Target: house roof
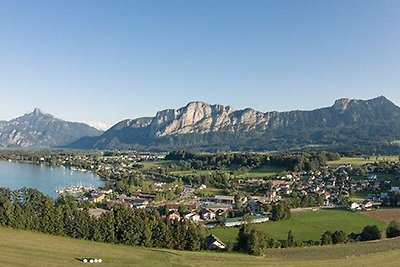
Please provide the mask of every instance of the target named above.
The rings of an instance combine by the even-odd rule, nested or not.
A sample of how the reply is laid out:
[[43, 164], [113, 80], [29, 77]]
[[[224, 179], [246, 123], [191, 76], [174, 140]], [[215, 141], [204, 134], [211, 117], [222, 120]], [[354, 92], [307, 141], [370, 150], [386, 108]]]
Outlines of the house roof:
[[219, 238], [212, 234], [211, 233], [208, 237], [207, 235], [206, 242], [207, 244], [211, 244], [215, 242], [216, 241], [221, 244], [225, 246], [225, 243], [220, 240]]
[[232, 218], [228, 218], [224, 219], [224, 221], [222, 222], [226, 223], [230, 223], [239, 222], [243, 221], [243, 217], [236, 217]]

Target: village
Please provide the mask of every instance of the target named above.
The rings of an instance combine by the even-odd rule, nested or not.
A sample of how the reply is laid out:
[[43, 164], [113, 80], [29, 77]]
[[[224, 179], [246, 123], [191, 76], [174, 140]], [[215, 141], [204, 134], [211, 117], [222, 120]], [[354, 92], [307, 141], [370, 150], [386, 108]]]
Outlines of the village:
[[[244, 214], [252, 214], [254, 223], [266, 222], [271, 219], [271, 204], [278, 203], [282, 200], [289, 201], [291, 209], [314, 209], [347, 208], [353, 211], [370, 210], [378, 207], [388, 198], [390, 193], [400, 192], [400, 164], [396, 162], [382, 162], [368, 163], [354, 168], [351, 164], [341, 164], [337, 166], [321, 166], [317, 170], [290, 172], [286, 171], [273, 177], [245, 178], [230, 178], [228, 183], [236, 189], [237, 194], [202, 194], [214, 185], [186, 183], [180, 176], [176, 177], [169, 171], [171, 162], [165, 161], [165, 154], [128, 152], [111, 152], [93, 153], [73, 152], [69, 153], [45, 152], [29, 154], [21, 154], [2, 152], [0, 158], [10, 160], [55, 166], [60, 165], [76, 170], [93, 172], [105, 181], [105, 187], [92, 189], [82, 188], [73, 193], [82, 201], [87, 201], [97, 213], [112, 209], [114, 204], [122, 204], [127, 205], [133, 209], [154, 209], [161, 210], [164, 216], [172, 220], [184, 219], [203, 224], [207, 227], [223, 226], [228, 227], [240, 225]], [[261, 194], [250, 191], [255, 188], [263, 188], [265, 193]]]
[[[400, 192], [400, 164], [395, 162], [387, 162], [369, 163], [355, 168], [350, 164], [343, 164], [334, 167], [324, 166], [314, 171], [285, 172], [273, 178], [253, 178], [245, 179], [241, 178], [229, 180], [236, 184], [237, 188], [266, 188], [265, 193], [261, 195], [246, 191], [234, 195], [202, 194], [209, 187], [205, 184], [187, 184], [169, 174], [161, 163], [165, 155], [153, 154], [118, 155], [104, 154], [94, 160], [92, 155], [58, 156], [56, 161], [63, 165], [69, 164], [70, 168], [78, 168], [84, 171], [93, 170], [104, 179], [114, 186], [89, 190], [84, 190], [78, 195], [82, 201], [86, 201], [92, 204], [92, 213], [97, 215], [112, 209], [114, 204], [123, 204], [135, 209], [156, 209], [162, 211], [163, 216], [172, 220], [184, 219], [210, 227], [220, 226], [227, 227], [237, 226], [243, 223], [243, 215], [248, 213], [253, 216], [253, 223], [262, 223], [271, 219], [271, 204], [278, 203], [282, 200], [289, 200], [292, 210], [301, 209], [308, 209], [312, 210], [336, 208], [346, 208], [354, 211], [369, 210], [377, 208], [388, 198], [390, 193]], [[127, 190], [115, 187], [119, 182], [110, 177], [123, 177], [131, 175], [141, 176], [143, 186], [134, 186]], [[145, 164], [151, 164], [151, 169], [143, 170]], [[48, 162], [47, 158], [41, 157], [38, 162]]]

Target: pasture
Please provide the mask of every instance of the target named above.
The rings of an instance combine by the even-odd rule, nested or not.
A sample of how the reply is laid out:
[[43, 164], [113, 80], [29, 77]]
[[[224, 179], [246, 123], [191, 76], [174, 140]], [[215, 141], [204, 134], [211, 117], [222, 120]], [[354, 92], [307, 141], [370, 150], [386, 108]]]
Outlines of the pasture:
[[[303, 241], [308, 240], [319, 240], [323, 232], [327, 230], [335, 231], [336, 230], [342, 230], [347, 233], [354, 232], [361, 232], [363, 228], [368, 225], [377, 225], [382, 232], [387, 228], [387, 223], [383, 221], [360, 213], [343, 210], [319, 210], [317, 211], [300, 211], [292, 212], [292, 216], [291, 219], [284, 221], [271, 221], [259, 224], [255, 224], [256, 228], [265, 232], [271, 237], [278, 240], [286, 240], [288, 231], [291, 229], [295, 240]], [[236, 238], [239, 228], [235, 227], [224, 228], [220, 227], [211, 230], [211, 232], [222, 240], [228, 242], [234, 242]]]
[[357, 157], [343, 157], [339, 160], [333, 161], [329, 161], [326, 163], [330, 166], [337, 166], [343, 164], [350, 164], [354, 166], [360, 166], [368, 163], [372, 163], [382, 161], [389, 161], [398, 162], [399, 160], [399, 156], [372, 156], [368, 159], [369, 158]]

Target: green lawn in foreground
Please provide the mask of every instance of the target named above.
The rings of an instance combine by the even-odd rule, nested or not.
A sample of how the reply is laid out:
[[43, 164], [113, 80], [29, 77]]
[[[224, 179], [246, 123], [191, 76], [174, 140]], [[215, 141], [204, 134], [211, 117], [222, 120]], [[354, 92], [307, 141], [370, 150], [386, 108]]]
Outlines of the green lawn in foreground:
[[[358, 213], [345, 210], [321, 210], [319, 211], [300, 211], [292, 212], [292, 216], [291, 220], [273, 222], [275, 221], [271, 221], [259, 224], [255, 224], [256, 228], [264, 231], [269, 234], [272, 238], [282, 240], [286, 239], [288, 231], [292, 230], [295, 240], [319, 240], [323, 232], [327, 230], [335, 231], [336, 230], [342, 230], [348, 233], [353, 232], [361, 232], [364, 226], [376, 224], [381, 230], [385, 230], [387, 225], [386, 223], [373, 218], [368, 217]], [[231, 242], [235, 241], [238, 231], [238, 227], [232, 227], [228, 228], [215, 228], [210, 231], [224, 241]]]
[[100, 243], [61, 237], [21, 230], [14, 230], [0, 227], [0, 266], [26, 266], [30, 267], [55, 266], [85, 266], [94, 264], [82, 263], [78, 259], [85, 257], [101, 258], [103, 263], [94, 265], [99, 266], [191, 266], [219, 267], [260, 266], [297, 266], [306, 267], [329, 266], [335, 267], [342, 266], [398, 266], [398, 260], [400, 256], [400, 239], [394, 239], [376, 242], [350, 244], [330, 246], [266, 250], [266, 257], [257, 257], [234, 253], [191, 252], [135, 247]]

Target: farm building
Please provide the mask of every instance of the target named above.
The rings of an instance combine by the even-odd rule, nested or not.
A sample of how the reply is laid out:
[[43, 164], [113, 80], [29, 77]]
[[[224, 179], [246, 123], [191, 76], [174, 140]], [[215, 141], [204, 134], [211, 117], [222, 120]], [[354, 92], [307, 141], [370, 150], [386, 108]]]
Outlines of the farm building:
[[211, 234], [206, 238], [206, 248], [210, 250], [215, 250], [220, 249], [222, 250], [226, 248], [226, 245], [219, 239], [215, 236], [216, 235]]

